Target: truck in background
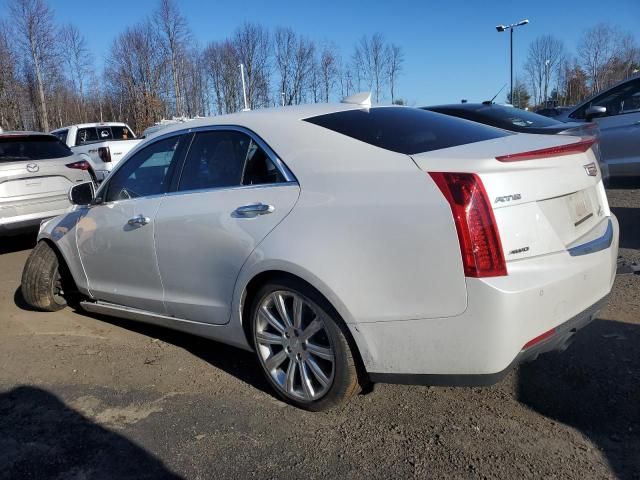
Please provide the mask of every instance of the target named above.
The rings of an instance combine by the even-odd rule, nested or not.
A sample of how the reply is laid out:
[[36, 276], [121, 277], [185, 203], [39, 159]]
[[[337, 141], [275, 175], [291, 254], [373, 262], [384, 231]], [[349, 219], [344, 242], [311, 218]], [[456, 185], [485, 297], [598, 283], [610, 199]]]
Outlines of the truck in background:
[[82, 159], [88, 161], [91, 166], [90, 172], [95, 182], [101, 182], [125, 155], [143, 140], [138, 139], [127, 124], [118, 122], [104, 122], [102, 123], [90, 123], [73, 125], [54, 130], [50, 133], [57, 137]]

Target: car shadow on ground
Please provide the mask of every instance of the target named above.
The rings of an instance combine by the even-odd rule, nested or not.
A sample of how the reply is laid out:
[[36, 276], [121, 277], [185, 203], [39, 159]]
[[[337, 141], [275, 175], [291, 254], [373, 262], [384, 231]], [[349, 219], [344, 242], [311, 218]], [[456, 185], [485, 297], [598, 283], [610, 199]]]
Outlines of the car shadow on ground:
[[144, 478], [175, 479], [181, 478], [168, 470], [161, 461], [125, 437], [96, 424], [68, 406], [56, 396], [44, 389], [22, 386], [0, 394], [0, 479], [45, 478], [138, 479]]
[[197, 336], [158, 326], [87, 312], [79, 308], [77, 313], [156, 339], [183, 349], [203, 360], [213, 366], [262, 391], [271, 396], [275, 395], [264, 377], [254, 353], [235, 347]]
[[620, 207], [612, 207], [611, 209], [618, 219], [620, 227], [620, 248], [635, 249], [640, 250], [640, 208]]
[[608, 461], [617, 478], [626, 479], [640, 479], [640, 349], [640, 326], [616, 321], [597, 320], [576, 335], [575, 341], [564, 354], [545, 354], [534, 362], [521, 366], [518, 373], [518, 399], [532, 409], [554, 420], [573, 427], [580, 431], [596, 445]]
[[31, 249], [35, 246], [37, 238], [37, 231], [26, 233], [20, 235], [12, 236], [6, 236], [0, 237], [0, 254], [6, 254]]

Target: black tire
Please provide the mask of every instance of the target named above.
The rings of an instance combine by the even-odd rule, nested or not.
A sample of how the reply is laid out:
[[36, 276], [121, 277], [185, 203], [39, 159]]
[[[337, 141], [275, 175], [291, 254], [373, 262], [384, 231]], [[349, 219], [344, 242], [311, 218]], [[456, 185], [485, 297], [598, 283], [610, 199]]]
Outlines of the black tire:
[[58, 257], [52, 247], [46, 241], [41, 241], [35, 246], [27, 260], [23, 271], [21, 285], [21, 293], [26, 303], [32, 308], [43, 311], [54, 312], [66, 307], [67, 303], [63, 296], [61, 268]]
[[[349, 333], [346, 326], [327, 300], [313, 288], [301, 281], [285, 277], [263, 285], [253, 297], [250, 307], [250, 334], [258, 362], [265, 377], [279, 397], [286, 402], [299, 408], [311, 411], [324, 411], [344, 404], [355, 394], [360, 390], [360, 386], [356, 362], [349, 339]], [[293, 398], [285, 393], [272, 377], [264, 364], [256, 344], [256, 324], [258, 316], [258, 308], [269, 295], [277, 291], [287, 291], [296, 294], [313, 307], [317, 315], [322, 318], [335, 358], [332, 383], [327, 392], [318, 399], [309, 401]]]

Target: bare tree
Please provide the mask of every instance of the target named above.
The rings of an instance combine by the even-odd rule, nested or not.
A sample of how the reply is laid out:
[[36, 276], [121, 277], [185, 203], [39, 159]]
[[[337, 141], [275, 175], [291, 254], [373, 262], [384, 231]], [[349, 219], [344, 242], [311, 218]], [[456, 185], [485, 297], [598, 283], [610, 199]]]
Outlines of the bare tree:
[[9, 129], [20, 129], [24, 128], [20, 112], [19, 103], [21, 92], [20, 84], [17, 73], [17, 55], [12, 46], [9, 29], [5, 22], [0, 22], [0, 128]]
[[603, 23], [586, 30], [578, 47], [578, 54], [587, 73], [590, 79], [592, 93], [599, 91], [604, 87], [606, 75], [606, 65], [612, 61], [615, 49], [615, 32], [612, 27]]
[[92, 58], [87, 48], [85, 39], [77, 28], [73, 24], [69, 24], [61, 28], [59, 37], [60, 41], [61, 56], [66, 67], [66, 72], [73, 86], [76, 91], [78, 116], [82, 121], [87, 121], [84, 97], [85, 97], [85, 79], [91, 76], [92, 68]]
[[116, 38], [112, 45], [110, 53], [107, 59], [105, 75], [108, 81], [109, 93], [118, 100], [120, 115], [130, 122], [135, 130], [140, 131], [166, 115], [166, 98], [163, 94], [165, 90], [163, 82], [167, 66], [155, 27], [148, 20], [128, 29]]
[[386, 57], [387, 76], [390, 89], [391, 100], [392, 104], [395, 102], [395, 88], [397, 81], [397, 79], [402, 69], [402, 65], [404, 61], [404, 55], [400, 46], [395, 44], [391, 44], [386, 47]]
[[531, 43], [529, 47], [527, 61], [525, 65], [525, 70], [529, 77], [529, 83], [531, 87], [535, 104], [540, 105], [547, 101], [549, 97], [551, 81], [556, 77], [559, 67], [564, 56], [564, 47], [561, 41], [549, 35], [545, 35], [539, 37]]
[[334, 88], [339, 72], [339, 68], [340, 60], [335, 45], [329, 44], [324, 46], [320, 55], [319, 66], [319, 70], [322, 87], [322, 97], [324, 102], [329, 102], [330, 93]]
[[45, 91], [45, 70], [54, 63], [56, 49], [55, 44], [55, 29], [53, 23], [53, 12], [43, 0], [12, 0], [10, 4], [10, 11], [13, 24], [16, 30], [16, 38], [21, 49], [33, 73], [36, 85], [37, 99], [37, 109], [39, 113], [39, 125], [44, 131], [49, 131], [49, 121]]
[[270, 53], [270, 38], [269, 33], [262, 25], [251, 23], [245, 23], [236, 30], [232, 40], [238, 61], [244, 65], [246, 76], [247, 100], [249, 108], [253, 109], [269, 105], [269, 90], [270, 71], [269, 67]]
[[360, 89], [360, 80], [363, 79], [368, 83], [369, 88], [373, 90], [375, 102], [380, 101], [383, 88], [387, 80], [387, 59], [385, 42], [383, 35], [379, 33], [376, 33], [370, 38], [363, 36], [360, 41], [356, 44], [353, 58], [355, 67], [358, 75], [358, 83]]
[[234, 45], [229, 40], [219, 43], [211, 42], [205, 50], [203, 61], [214, 95], [216, 110], [218, 114], [237, 112], [242, 108], [241, 89], [241, 82], [238, 68], [239, 60]]
[[190, 38], [190, 32], [186, 18], [182, 15], [178, 6], [175, 0], [160, 0], [158, 9], [153, 16], [153, 20], [160, 33], [160, 41], [163, 51], [169, 60], [173, 88], [175, 107], [175, 115], [182, 116], [186, 115], [184, 100], [184, 94], [182, 86], [183, 73], [182, 71], [184, 56], [187, 55], [187, 48]]

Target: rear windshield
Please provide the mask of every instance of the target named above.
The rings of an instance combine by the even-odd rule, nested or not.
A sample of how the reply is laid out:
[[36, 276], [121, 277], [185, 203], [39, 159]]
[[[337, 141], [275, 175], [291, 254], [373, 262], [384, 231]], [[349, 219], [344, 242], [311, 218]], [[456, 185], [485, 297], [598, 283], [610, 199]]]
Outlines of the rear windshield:
[[83, 145], [89, 143], [104, 141], [121, 140], [130, 140], [135, 138], [132, 132], [125, 126], [99, 126], [97, 127], [82, 128], [78, 130], [76, 138], [76, 145]]
[[381, 148], [409, 155], [492, 139], [509, 135], [509, 133], [487, 126], [415, 108], [403, 107], [379, 107], [367, 109], [343, 111], [309, 118], [304, 120]]
[[56, 137], [47, 135], [27, 135], [25, 136], [0, 136], [0, 163], [4, 162], [21, 161], [41, 160], [68, 157], [72, 154], [71, 150]]

